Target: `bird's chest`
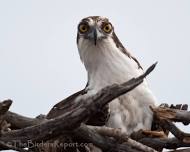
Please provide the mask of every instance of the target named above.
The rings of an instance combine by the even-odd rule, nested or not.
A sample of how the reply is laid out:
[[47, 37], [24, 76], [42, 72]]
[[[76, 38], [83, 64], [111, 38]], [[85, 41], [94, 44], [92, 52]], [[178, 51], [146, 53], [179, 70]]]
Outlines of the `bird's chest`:
[[[152, 117], [152, 113], [149, 108], [149, 104], [145, 102], [146, 98], [140, 96], [141, 89], [135, 89], [130, 92], [117, 98], [111, 102], [109, 104], [109, 108], [110, 116], [106, 125], [110, 127], [117, 128], [121, 128], [121, 130], [129, 134], [130, 134], [134, 131], [138, 131], [140, 129], [150, 129], [151, 125]], [[129, 78], [126, 76], [125, 78], [125, 72], [119, 74], [117, 73], [105, 73], [106, 71], [105, 69], [104, 73], [102, 70], [102, 76], [101, 74], [97, 75], [101, 77], [94, 77], [93, 81], [91, 81], [92, 89], [97, 91], [105, 87], [114, 83], [119, 83], [119, 84], [128, 80]]]
[[[109, 103], [110, 114], [110, 118], [108, 119], [107, 126], [117, 128], [121, 128], [125, 132], [129, 134], [134, 131], [141, 129], [150, 129], [152, 117], [152, 114], [149, 108], [149, 102], [152, 102], [152, 97], [149, 96], [149, 89], [146, 88], [146, 83], [142, 83], [141, 86], [136, 88], [130, 92], [116, 99]], [[113, 54], [109, 53], [105, 58], [104, 54], [99, 55], [98, 58], [93, 58], [90, 61], [87, 67], [88, 71], [88, 76], [89, 82], [88, 89], [95, 93], [101, 89], [109, 85], [116, 83], [120, 84], [140, 75], [142, 72], [132, 60], [122, 54], [117, 53]], [[98, 59], [98, 62], [96, 61], [93, 60]]]
[[116, 99], [109, 103], [110, 115], [110, 116], [106, 125], [110, 127], [116, 128], [120, 128], [122, 131], [128, 133], [126, 134], [131, 134], [132, 132], [137, 131], [141, 129], [150, 129], [151, 127], [152, 114], [150, 110], [147, 105], [141, 106], [138, 101], [135, 99], [129, 93], [128, 95], [124, 95]]
[[[121, 96], [109, 103], [110, 116], [106, 125], [115, 128], [120, 128], [125, 132], [129, 134], [130, 134], [134, 131], [138, 131], [140, 129], [150, 129], [151, 125], [152, 117], [152, 113], [149, 108], [149, 102], [148, 104], [149, 98], [148, 93], [146, 88], [142, 88], [147, 85], [143, 83], [140, 87], [136, 88], [130, 92], [126, 94]], [[117, 67], [112, 67], [106, 66], [108, 67], [101, 67], [98, 72], [93, 74], [90, 80], [89, 86], [93, 90], [99, 91], [101, 89], [109, 85], [116, 83], [120, 84], [127, 81], [133, 77], [136, 77], [140, 72], [138, 74], [133, 71], [134, 70], [129, 71], [124, 69], [121, 64], [119, 68], [117, 65], [112, 65]], [[142, 92], [144, 91], [145, 93]]]
[[109, 85], [117, 83], [120, 84], [129, 80], [134, 77], [140, 76], [139, 75], [143, 72], [139, 71], [133, 69], [129, 65], [127, 65], [126, 61], [123, 61], [123, 62], [119, 60], [118, 62], [117, 60], [111, 61], [105, 61], [108, 59], [104, 59], [106, 60], [100, 62], [97, 68], [97, 70], [95, 70], [90, 73], [89, 74], [89, 87], [96, 90], [99, 90]]

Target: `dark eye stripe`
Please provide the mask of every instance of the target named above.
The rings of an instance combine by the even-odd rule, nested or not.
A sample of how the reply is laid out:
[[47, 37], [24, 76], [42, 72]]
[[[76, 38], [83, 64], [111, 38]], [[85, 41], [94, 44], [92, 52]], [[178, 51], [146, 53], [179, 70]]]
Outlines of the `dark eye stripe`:
[[84, 20], [83, 18], [81, 22], [86, 22], [86, 23], [90, 22], [90, 18], [84, 18]]
[[113, 28], [112, 24], [109, 22], [102, 22], [101, 27], [102, 28], [106, 25], [108, 24], [111, 25], [112, 29]]

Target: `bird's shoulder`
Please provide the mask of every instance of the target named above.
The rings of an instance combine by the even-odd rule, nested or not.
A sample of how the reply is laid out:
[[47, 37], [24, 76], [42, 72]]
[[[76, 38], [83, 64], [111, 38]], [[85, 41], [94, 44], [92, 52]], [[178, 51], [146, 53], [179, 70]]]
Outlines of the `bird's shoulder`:
[[[80, 98], [84, 98], [84, 99], [90, 96], [91, 93], [90, 92], [87, 88], [88, 88], [88, 83], [85, 88], [77, 92], [72, 95], [61, 101], [55, 105], [53, 107], [50, 111], [46, 116], [47, 119], [51, 119], [59, 116], [67, 112], [71, 111], [80, 104]], [[109, 117], [109, 109], [108, 105], [107, 105], [102, 108], [103, 109], [98, 109], [97, 112], [88, 119], [87, 118], [86, 124], [90, 125], [94, 125], [99, 126], [105, 125]]]
[[140, 63], [137, 59], [137, 58], [132, 55], [131, 54], [123, 45], [116, 35], [117, 34], [113, 33], [113, 39], [115, 43], [117, 48], [119, 48], [120, 51], [125, 55], [136, 63], [138, 67], [138, 69], [142, 69], [143, 71], [143, 69]]

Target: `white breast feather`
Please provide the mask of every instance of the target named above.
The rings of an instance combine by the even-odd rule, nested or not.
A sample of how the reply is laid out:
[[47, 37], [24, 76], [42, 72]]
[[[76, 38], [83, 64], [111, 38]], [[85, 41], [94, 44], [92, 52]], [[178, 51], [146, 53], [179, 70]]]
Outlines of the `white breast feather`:
[[[88, 88], [94, 92], [98, 91], [104, 87], [110, 85], [114, 83], [121, 83], [125, 82], [134, 77], [136, 77], [143, 73], [142, 69], [139, 69], [137, 64], [135, 61], [124, 54], [118, 49], [112, 39], [108, 38], [109, 39], [104, 39], [98, 42], [96, 46], [90, 41], [82, 39], [79, 39], [78, 48], [81, 59], [85, 66], [88, 73], [89, 84]], [[156, 100], [154, 96], [148, 86], [146, 80], [142, 84], [127, 94], [120, 97], [116, 99], [109, 104], [110, 108], [110, 117], [108, 121], [107, 126], [118, 128], [120, 128], [129, 134], [140, 129], [150, 129], [152, 121], [152, 113], [148, 106], [154, 106]]]

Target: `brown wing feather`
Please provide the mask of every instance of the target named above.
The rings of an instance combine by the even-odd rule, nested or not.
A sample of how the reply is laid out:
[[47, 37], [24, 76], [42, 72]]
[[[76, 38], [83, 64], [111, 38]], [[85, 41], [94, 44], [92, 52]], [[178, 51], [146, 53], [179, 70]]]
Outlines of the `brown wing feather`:
[[119, 48], [121, 51], [123, 53], [129, 57], [130, 58], [134, 60], [137, 64], [139, 69], [144, 69], [142, 67], [136, 58], [132, 56], [122, 44], [116, 35], [114, 31], [113, 34], [113, 39], [116, 44], [117, 48]]
[[84, 89], [82, 90], [81, 90], [77, 92], [72, 95], [61, 101], [55, 105], [53, 107], [50, 111], [46, 116], [47, 119], [51, 119], [61, 115], [69, 111], [70, 109], [71, 111], [74, 107], [72, 106], [77, 105], [74, 102], [74, 101], [77, 97], [85, 94], [86, 92], [86, 90]]
[[[74, 109], [78, 104], [77, 104], [74, 102], [76, 98], [85, 94], [88, 93], [86, 89], [86, 88], [84, 89], [79, 91], [65, 99], [61, 101], [55, 105], [53, 107], [47, 115], [46, 117], [47, 119], [51, 119], [59, 116], [65, 113]], [[109, 108], [107, 104], [103, 109], [98, 109], [96, 114], [92, 115], [87, 121], [86, 124], [91, 125], [100, 126], [105, 125], [109, 117]]]

